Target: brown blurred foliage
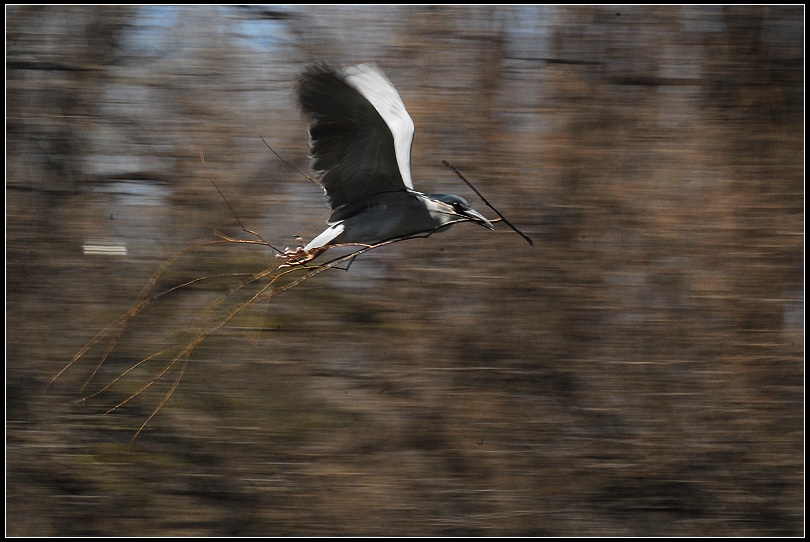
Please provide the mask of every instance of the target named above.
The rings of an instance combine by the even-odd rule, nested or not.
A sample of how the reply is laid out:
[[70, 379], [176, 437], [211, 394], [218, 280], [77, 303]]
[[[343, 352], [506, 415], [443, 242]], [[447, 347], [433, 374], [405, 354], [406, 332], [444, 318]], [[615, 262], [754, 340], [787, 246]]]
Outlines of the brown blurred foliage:
[[[804, 527], [804, 146], [804, 7], [770, 7], [45, 7], [6, 7], [6, 532], [10, 535], [802, 535]], [[319, 232], [326, 214], [320, 190], [271, 155], [259, 136], [305, 171], [307, 136], [293, 96], [296, 76], [308, 62], [326, 59], [339, 63], [377, 62], [397, 86], [416, 123], [413, 175], [419, 190], [471, 195], [440, 163], [444, 158], [460, 168], [495, 205], [536, 240], [533, 249], [503, 226], [492, 232], [470, 226], [368, 253], [346, 272], [330, 270], [249, 311], [199, 345], [174, 395], [130, 448], [127, 442], [166, 392], [146, 393], [105, 416], [140, 383], [74, 405], [99, 356], [84, 359], [44, 392], [47, 383], [90, 338], [127, 308], [160, 262], [180, 249], [214, 239], [214, 230], [240, 235], [237, 222], [208, 179], [214, 179], [246, 226], [282, 248]], [[200, 309], [226, 286], [206, 283], [170, 295], [133, 323], [107, 363], [111, 376], [194, 327]], [[255, 272], [276, 263], [267, 247], [218, 245], [187, 255], [163, 279], [165, 287], [213, 273]], [[98, 244], [127, 254], [87, 254]], [[154, 378], [154, 366], [137, 378]]]

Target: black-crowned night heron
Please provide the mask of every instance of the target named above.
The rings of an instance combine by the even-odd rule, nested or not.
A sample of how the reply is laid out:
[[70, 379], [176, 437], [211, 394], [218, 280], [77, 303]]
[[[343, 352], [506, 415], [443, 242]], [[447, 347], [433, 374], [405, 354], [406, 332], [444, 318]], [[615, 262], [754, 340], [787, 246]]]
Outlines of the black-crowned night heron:
[[384, 74], [376, 66], [366, 65], [337, 69], [324, 65], [308, 67], [301, 78], [298, 91], [301, 108], [310, 119], [309, 125], [311, 166], [317, 182], [323, 187], [332, 210], [327, 229], [303, 247], [286, 253], [287, 265], [301, 264], [311, 260], [332, 246], [348, 244], [371, 245], [391, 240], [431, 234], [460, 222], [472, 222], [493, 230], [492, 223], [470, 207], [467, 201], [457, 195], [425, 194], [414, 190], [411, 177], [410, 164], [414, 125], [397, 91]]

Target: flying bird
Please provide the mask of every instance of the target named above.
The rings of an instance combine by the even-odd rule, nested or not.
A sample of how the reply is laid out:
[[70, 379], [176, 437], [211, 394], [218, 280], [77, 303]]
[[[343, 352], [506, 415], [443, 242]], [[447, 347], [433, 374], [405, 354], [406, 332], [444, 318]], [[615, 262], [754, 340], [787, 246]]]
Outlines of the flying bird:
[[460, 196], [422, 193], [414, 190], [410, 166], [414, 125], [396, 89], [379, 68], [365, 64], [340, 69], [322, 64], [311, 66], [302, 74], [298, 87], [298, 97], [301, 109], [309, 119], [310, 150], [311, 166], [315, 179], [323, 188], [332, 213], [327, 222], [328, 228], [303, 247], [285, 252], [286, 266], [307, 263], [333, 246], [350, 244], [371, 245], [397, 239], [434, 233], [460, 222], [471, 222], [493, 230], [493, 224]]

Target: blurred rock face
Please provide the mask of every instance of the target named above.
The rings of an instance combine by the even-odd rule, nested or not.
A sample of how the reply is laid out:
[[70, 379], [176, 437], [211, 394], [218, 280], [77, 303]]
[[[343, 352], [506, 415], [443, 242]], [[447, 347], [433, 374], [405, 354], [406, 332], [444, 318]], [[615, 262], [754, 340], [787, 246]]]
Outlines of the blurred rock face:
[[[7, 179], [6, 183], [7, 361], [7, 533], [14, 535], [263, 535], [267, 534], [450, 535], [797, 535], [803, 530], [803, 362], [804, 318], [803, 9], [796, 7], [617, 8], [559, 7], [168, 8], [11, 7], [7, 9]], [[201, 246], [161, 269], [156, 292], [215, 275], [157, 299], [125, 331], [90, 387], [80, 392], [109, 343], [67, 372], [43, 395], [44, 386], [96, 333], [124, 313], [163, 260], [186, 248], [245, 233], [209, 180], [214, 180], [245, 227], [283, 248], [322, 230], [327, 211], [319, 189], [272, 155], [259, 136], [302, 171], [308, 169], [306, 128], [293, 100], [296, 76], [308, 62], [377, 62], [396, 86], [415, 121], [414, 182], [419, 190], [463, 194], [464, 187], [440, 163], [445, 158], [463, 171], [501, 211], [536, 240], [533, 249], [502, 225], [494, 233], [473, 226], [371, 252], [343, 272], [334, 269], [253, 306], [198, 345], [179, 380], [181, 364], [147, 363], [79, 406], [74, 399], [98, 392], [118, 374], [165, 346], [180, 344], [261, 289], [261, 282], [235, 286], [276, 263], [268, 247], [222, 243]], [[126, 444], [177, 381], [177, 388], [130, 449]], [[104, 414], [155, 379], [157, 383], [112, 413]]]

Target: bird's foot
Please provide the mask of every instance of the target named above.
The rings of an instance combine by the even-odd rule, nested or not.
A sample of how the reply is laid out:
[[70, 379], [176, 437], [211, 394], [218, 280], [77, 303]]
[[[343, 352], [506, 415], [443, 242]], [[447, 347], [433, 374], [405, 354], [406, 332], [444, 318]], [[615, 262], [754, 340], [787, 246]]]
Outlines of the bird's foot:
[[325, 247], [320, 247], [306, 250], [302, 247], [299, 247], [294, 250], [287, 248], [283, 254], [279, 254], [275, 257], [285, 260], [278, 268], [287, 268], [305, 264], [314, 259], [327, 250]]

